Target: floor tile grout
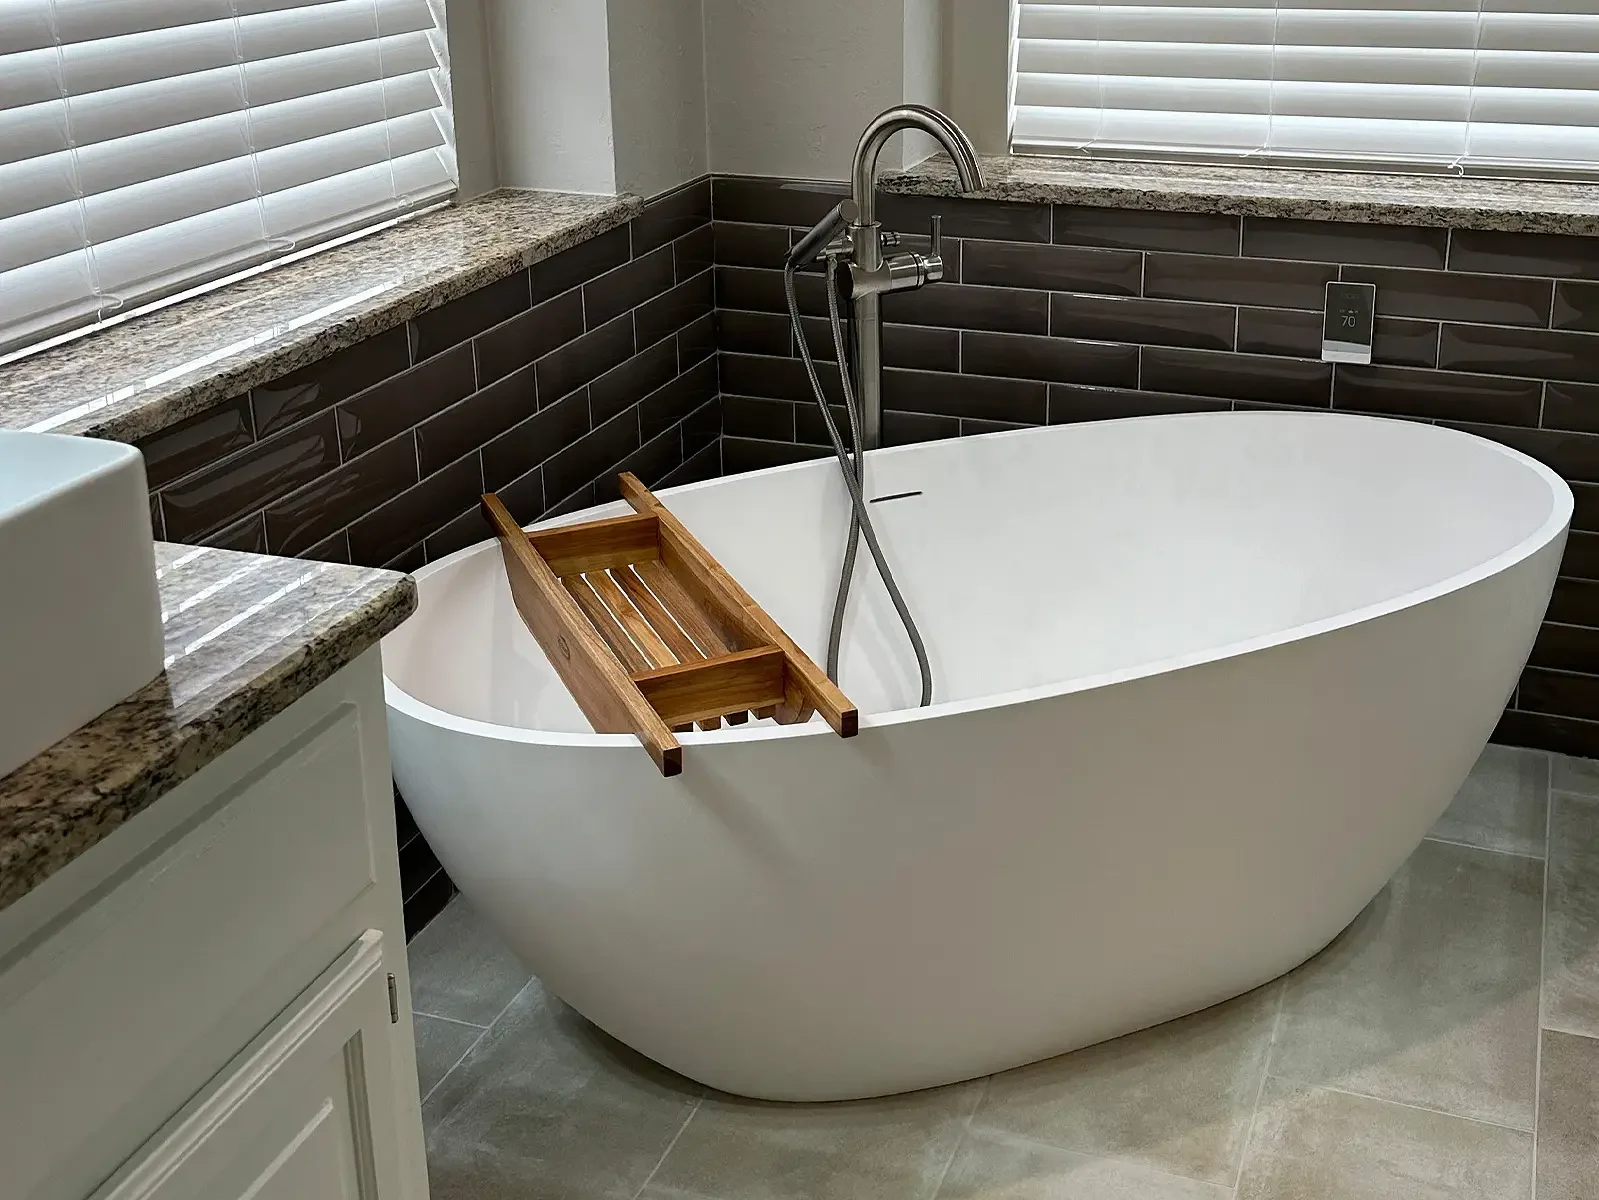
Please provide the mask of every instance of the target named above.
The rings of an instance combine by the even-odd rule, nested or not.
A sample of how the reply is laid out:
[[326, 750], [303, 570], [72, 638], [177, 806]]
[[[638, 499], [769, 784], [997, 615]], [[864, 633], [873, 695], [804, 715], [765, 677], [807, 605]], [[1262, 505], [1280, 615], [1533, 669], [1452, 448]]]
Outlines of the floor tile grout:
[[[1546, 861], [1545, 855], [1508, 850], [1429, 834], [1421, 840], [1425, 842], [1432, 842], [1503, 855], [1511, 857], [1528, 859], [1532, 861]], [[1546, 835], [1546, 850], [1547, 854], [1547, 832]]]
[[1271, 1029], [1256, 1095], [1251, 1109], [1245, 1138], [1233, 1176], [1232, 1187], [1235, 1191], [1240, 1187], [1260, 1115], [1261, 1104], [1268, 1079], [1272, 1078], [1271, 1067], [1283, 1013], [1286, 1006], [1287, 980], [1280, 980]]
[[1214, 1182], [1138, 1159], [1120, 1155], [1077, 1149], [1004, 1128], [975, 1122], [975, 1108], [963, 1132], [963, 1137], [974, 1132], [1001, 1142], [1053, 1151], [1095, 1161], [1129, 1166], [1166, 1178], [1198, 1184], [1236, 1195], [1237, 1186]]
[[955, 1139], [950, 1152], [933, 1186], [926, 1194], [926, 1200], [936, 1200], [950, 1169], [969, 1135], [976, 1115], [990, 1091], [993, 1075], [984, 1076], [973, 1103], [963, 1119], [959, 1135]]
[[480, 1027], [481, 1031], [463, 1053], [428, 1091], [420, 1100], [423, 1104], [448, 1080], [455, 1070], [481, 1044], [488, 1033], [492, 1031], [498, 1022], [515, 1002], [535, 981], [535, 977], [530, 975], [527, 981], [512, 996], [490, 1022], [487, 1026]]
[[413, 1016], [420, 1016], [485, 1031], [489, 1026], [420, 1009], [413, 1009]]
[[1452, 1112], [1445, 1110], [1336, 1086], [1331, 1084], [1293, 1079], [1281, 1076], [1269, 1075], [1282, 1082], [1389, 1105], [1448, 1118], [1528, 1136], [1532, 1135], [1533, 1130]]
[[1536, 1200], [1542, 1089], [1542, 1054], [1546, 991], [1550, 879], [1551, 875], [1552, 837], [1554, 811], [1553, 766], [1551, 762], [1546, 790], [1543, 886], [1539, 933], [1538, 1018], [1535, 1047], [1533, 1105], [1532, 1177], [1529, 1190], [1529, 1200]]
[[703, 1090], [695, 1099], [694, 1103], [652, 1168], [633, 1194], [633, 1200], [637, 1200], [648, 1187], [700, 1109], [705, 1098]]

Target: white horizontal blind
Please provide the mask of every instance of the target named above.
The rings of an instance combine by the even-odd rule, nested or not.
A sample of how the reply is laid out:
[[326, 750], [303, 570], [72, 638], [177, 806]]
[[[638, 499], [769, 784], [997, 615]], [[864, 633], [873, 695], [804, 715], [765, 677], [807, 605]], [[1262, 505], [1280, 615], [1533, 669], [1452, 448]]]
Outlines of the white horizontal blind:
[[440, 0], [0, 0], [0, 353], [383, 220], [451, 194], [456, 180]]
[[1012, 140], [1017, 149], [1050, 152], [1091, 150], [1429, 166], [1505, 174], [1599, 172], [1599, 0], [1160, 0], [1156, 3], [1032, 0], [1019, 6]]

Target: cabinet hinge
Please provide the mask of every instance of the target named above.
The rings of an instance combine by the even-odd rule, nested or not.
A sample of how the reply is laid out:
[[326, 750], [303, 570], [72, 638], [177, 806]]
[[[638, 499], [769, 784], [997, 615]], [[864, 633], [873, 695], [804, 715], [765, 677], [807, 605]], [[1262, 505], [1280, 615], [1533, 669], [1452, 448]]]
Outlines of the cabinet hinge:
[[397, 982], [394, 973], [388, 973], [387, 978], [388, 999], [391, 1019], [391, 1023], [398, 1023], [398, 1010]]

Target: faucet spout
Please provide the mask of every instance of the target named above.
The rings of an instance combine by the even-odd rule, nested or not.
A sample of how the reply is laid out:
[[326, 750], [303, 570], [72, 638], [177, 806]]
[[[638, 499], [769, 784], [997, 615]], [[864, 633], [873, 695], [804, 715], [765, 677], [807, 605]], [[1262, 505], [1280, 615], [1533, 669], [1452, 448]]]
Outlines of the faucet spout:
[[896, 133], [908, 130], [918, 130], [932, 136], [950, 156], [963, 190], [967, 192], [980, 191], [985, 185], [984, 175], [975, 149], [965, 132], [949, 117], [936, 109], [924, 105], [909, 104], [885, 110], [868, 125], [858, 144], [852, 169], [852, 197], [859, 210], [858, 224], [868, 226], [875, 223], [876, 180], [880, 155], [888, 140]]

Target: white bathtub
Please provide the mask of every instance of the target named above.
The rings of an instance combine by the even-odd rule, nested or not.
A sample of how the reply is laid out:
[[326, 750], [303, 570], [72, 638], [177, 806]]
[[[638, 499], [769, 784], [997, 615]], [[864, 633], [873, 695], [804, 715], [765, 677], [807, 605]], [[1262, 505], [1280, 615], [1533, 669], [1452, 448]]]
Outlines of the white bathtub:
[[[394, 766], [401, 791], [450, 876], [554, 991], [611, 1034], [682, 1074], [732, 1092], [773, 1099], [841, 1099], [938, 1085], [1043, 1058], [1184, 1014], [1264, 983], [1315, 953], [1362, 909], [1440, 815], [1483, 747], [1527, 657], [1551, 592], [1573, 504], [1569, 489], [1541, 464], [1496, 444], [1430, 425], [1335, 415], [1220, 413], [1065, 426], [891, 449], [871, 456], [868, 495], [918, 494], [873, 505], [881, 537], [931, 649], [936, 705], [915, 710], [915, 664], [867, 558], [840, 674], [862, 712], [859, 738], [842, 741], [820, 722], [684, 734], [684, 774], [666, 781], [631, 736], [593, 734], [514, 612], [494, 543], [473, 547], [418, 572], [420, 611], [384, 642]], [[808, 651], [820, 660], [847, 512], [835, 464], [822, 460], [663, 492], [682, 519]]]

